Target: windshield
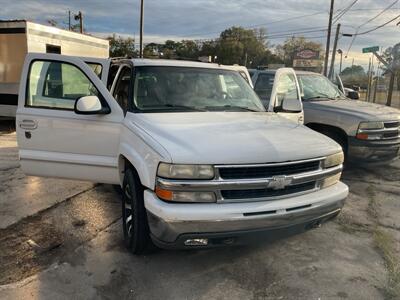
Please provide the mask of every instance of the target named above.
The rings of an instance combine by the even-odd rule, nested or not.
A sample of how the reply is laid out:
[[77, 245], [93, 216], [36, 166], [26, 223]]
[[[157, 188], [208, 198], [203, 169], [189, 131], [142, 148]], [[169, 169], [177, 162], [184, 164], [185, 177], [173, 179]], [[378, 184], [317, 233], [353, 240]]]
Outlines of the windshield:
[[134, 86], [134, 104], [136, 111], [145, 112], [165, 112], [188, 111], [265, 111], [259, 99], [248, 83], [243, 78], [238, 72], [226, 70], [186, 67], [171, 67], [147, 66], [145, 67], [137, 67], [136, 72]]
[[345, 98], [338, 88], [327, 78], [321, 75], [313, 74], [309, 74], [305, 75], [303, 74], [299, 74], [298, 77], [304, 95], [302, 100], [324, 100], [341, 99]]

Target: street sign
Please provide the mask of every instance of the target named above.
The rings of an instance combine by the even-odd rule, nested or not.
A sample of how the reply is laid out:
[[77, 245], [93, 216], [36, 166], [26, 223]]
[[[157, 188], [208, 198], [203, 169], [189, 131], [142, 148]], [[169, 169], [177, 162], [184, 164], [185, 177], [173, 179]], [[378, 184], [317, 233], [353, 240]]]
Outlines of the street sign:
[[374, 46], [370, 47], [364, 48], [362, 50], [362, 53], [369, 53], [378, 52], [380, 48], [379, 46]]

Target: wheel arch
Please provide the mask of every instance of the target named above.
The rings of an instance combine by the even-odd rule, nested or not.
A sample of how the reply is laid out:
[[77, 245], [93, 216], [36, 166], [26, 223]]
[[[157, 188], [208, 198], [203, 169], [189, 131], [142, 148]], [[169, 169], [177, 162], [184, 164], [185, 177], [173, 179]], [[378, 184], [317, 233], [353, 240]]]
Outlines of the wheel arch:
[[306, 126], [313, 130], [314, 130], [322, 134], [326, 135], [326, 133], [333, 133], [337, 135], [342, 138], [345, 143], [346, 149], [344, 150], [347, 150], [348, 144], [348, 134], [342, 129], [336, 126], [329, 125], [318, 123], [307, 123]]
[[146, 187], [151, 188], [149, 181], [149, 178], [148, 173], [145, 168], [134, 163], [135, 161], [132, 157], [128, 157], [130, 156], [125, 154], [120, 154], [118, 158], [118, 168], [120, 183], [120, 187], [121, 185], [122, 187], [124, 178], [125, 170], [128, 168], [132, 169], [137, 177], [141, 185], [145, 186]]

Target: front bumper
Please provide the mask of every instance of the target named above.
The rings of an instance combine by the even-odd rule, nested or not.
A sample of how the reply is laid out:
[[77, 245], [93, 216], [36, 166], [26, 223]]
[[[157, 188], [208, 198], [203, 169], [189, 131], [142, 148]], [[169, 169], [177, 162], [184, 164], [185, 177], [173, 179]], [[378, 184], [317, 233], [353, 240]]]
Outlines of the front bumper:
[[388, 140], [380, 140], [374, 141], [360, 140], [353, 137], [349, 138], [348, 151], [348, 161], [352, 163], [389, 163], [399, 158], [400, 152], [400, 139]]
[[208, 246], [217, 246], [221, 244], [227, 244], [223, 241], [243, 241], [242, 236], [268, 232], [276, 232], [282, 229], [298, 227], [303, 228], [314, 223], [329, 219], [339, 213], [348, 194], [348, 187], [340, 182], [330, 187], [304, 195], [279, 200], [271, 201], [241, 203], [185, 204], [167, 203], [158, 199], [152, 191], [146, 190], [144, 196], [151, 235], [154, 243], [164, 248], [188, 248], [184, 243], [187, 238], [208, 238], [210, 242]]

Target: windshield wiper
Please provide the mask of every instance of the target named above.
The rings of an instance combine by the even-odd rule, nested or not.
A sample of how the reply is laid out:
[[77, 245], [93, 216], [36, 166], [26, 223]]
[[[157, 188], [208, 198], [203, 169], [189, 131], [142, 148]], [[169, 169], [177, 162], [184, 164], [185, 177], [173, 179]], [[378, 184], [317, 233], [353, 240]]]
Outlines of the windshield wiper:
[[[163, 110], [173, 111], [174, 110], [186, 110], [190, 111], [203, 112], [208, 110], [192, 106], [179, 105], [171, 104], [167, 103], [169, 104], [167, 104], [160, 106], [154, 106], [146, 108], [146, 110], [156, 111]], [[171, 107], [173, 110], [170, 110]]]
[[316, 96], [303, 99], [307, 101], [308, 100], [324, 99], [333, 100], [337, 100], [337, 98], [334, 98], [327, 95], [320, 95]]
[[249, 108], [250, 107], [240, 106], [225, 105], [223, 106], [211, 106], [205, 107], [209, 109], [219, 108], [223, 108], [225, 110], [233, 110], [238, 109], [246, 111], [255, 112], [261, 112], [261, 110], [257, 110]]

